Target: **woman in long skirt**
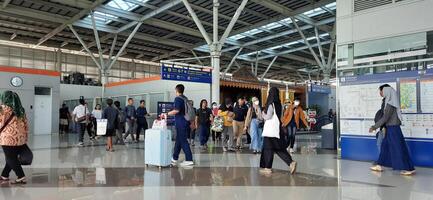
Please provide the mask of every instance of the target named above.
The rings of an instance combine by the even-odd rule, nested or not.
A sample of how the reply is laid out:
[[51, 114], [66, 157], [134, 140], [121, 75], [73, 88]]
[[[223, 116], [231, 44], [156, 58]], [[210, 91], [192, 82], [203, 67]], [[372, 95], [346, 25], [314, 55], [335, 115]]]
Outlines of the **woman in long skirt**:
[[370, 168], [372, 169], [370, 170], [382, 172], [383, 170], [382, 166], [389, 167], [395, 170], [400, 170], [402, 175], [409, 176], [415, 174], [415, 169], [411, 160], [407, 146], [403, 135], [400, 127], [401, 123], [402, 117], [399, 100], [396, 91], [391, 87], [384, 87], [380, 92], [381, 96], [385, 98], [385, 107], [383, 117], [370, 128], [370, 132], [372, 132], [380, 127], [385, 126], [385, 137], [383, 140], [380, 153], [379, 158], [376, 165]]
[[[295, 173], [296, 169], [296, 162], [292, 160], [292, 158], [286, 149], [287, 145], [284, 139], [284, 135], [282, 131], [281, 121], [282, 111], [282, 107], [279, 96], [279, 91], [276, 87], [272, 87], [269, 92], [265, 109], [262, 114], [265, 121], [265, 124], [263, 132], [263, 147], [260, 162], [261, 173], [266, 174], [271, 174], [274, 154], [275, 153], [289, 166], [289, 170], [291, 174]], [[276, 127], [268, 127], [266, 124], [268, 120], [272, 120], [272, 119], [275, 114], [278, 118], [278, 122], [277, 126], [278, 133], [273, 133], [278, 136], [269, 136], [265, 135], [265, 132], [269, 131], [268, 128], [273, 129]]]
[[262, 142], [263, 144], [262, 138], [261, 131], [262, 133], [262, 128], [260, 127], [260, 123], [263, 123], [262, 112], [260, 107], [260, 103], [257, 97], [253, 97], [252, 100], [252, 106], [249, 108], [245, 123], [245, 130], [249, 129], [249, 133], [251, 134], [251, 141], [250, 148], [255, 154], [260, 152], [262, 148]]

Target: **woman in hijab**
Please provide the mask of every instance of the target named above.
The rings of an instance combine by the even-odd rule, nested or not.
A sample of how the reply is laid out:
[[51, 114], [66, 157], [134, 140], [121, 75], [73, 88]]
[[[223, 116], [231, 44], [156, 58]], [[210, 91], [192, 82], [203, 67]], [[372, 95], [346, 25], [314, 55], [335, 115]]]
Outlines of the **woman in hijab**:
[[[264, 110], [262, 114], [265, 124], [263, 132], [263, 148], [260, 161], [260, 172], [264, 174], [271, 174], [274, 154], [275, 153], [289, 166], [289, 170], [291, 174], [295, 173], [296, 169], [296, 162], [292, 160], [292, 158], [286, 149], [286, 142], [284, 138], [281, 125], [282, 107], [279, 96], [279, 91], [276, 87], [272, 87], [269, 91], [266, 105]], [[270, 127], [266, 125], [266, 121], [271, 120], [275, 114], [279, 121], [278, 126], [280, 127], [276, 128], [279, 130], [276, 136], [269, 136], [265, 135], [266, 129], [271, 129], [276, 127]]]
[[384, 87], [380, 94], [384, 97], [385, 101], [385, 107], [383, 115], [370, 129], [369, 131], [372, 132], [380, 127], [385, 126], [385, 137], [383, 140], [380, 153], [379, 158], [376, 165], [370, 168], [372, 169], [370, 170], [382, 172], [383, 170], [382, 166], [389, 167], [393, 168], [393, 170], [401, 170], [401, 175], [408, 176], [413, 175], [415, 171], [405, 140], [400, 127], [402, 119], [402, 117], [399, 100], [398, 96], [395, 90], [391, 87]]
[[6, 91], [1, 95], [0, 118], [0, 144], [2, 147], [5, 155], [6, 163], [2, 173], [0, 177], [0, 182], [9, 181], [9, 175], [12, 169], [15, 173], [17, 178], [12, 184], [26, 184], [26, 178], [20, 162], [18, 159], [18, 156], [23, 149], [27, 142], [28, 138], [28, 125], [24, 108], [22, 106], [19, 96], [14, 92], [10, 91]]

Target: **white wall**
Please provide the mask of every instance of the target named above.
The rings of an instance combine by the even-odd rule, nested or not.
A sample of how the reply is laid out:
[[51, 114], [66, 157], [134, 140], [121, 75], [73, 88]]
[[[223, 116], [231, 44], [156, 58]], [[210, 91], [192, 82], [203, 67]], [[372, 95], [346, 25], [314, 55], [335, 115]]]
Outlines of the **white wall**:
[[390, 37], [433, 30], [433, 23], [431, 22], [433, 18], [433, 0], [409, 0], [353, 13], [353, 0], [337, 0], [337, 41], [338, 45]]
[[[33, 108], [35, 92], [34, 88], [37, 86], [42, 87], [46, 87], [51, 88], [52, 94], [52, 119], [46, 119], [52, 121], [52, 126], [51, 133], [58, 133], [59, 115], [59, 105], [60, 105], [58, 100], [60, 96], [60, 77], [57, 77], [42, 75], [24, 74], [18, 73], [0, 72], [0, 93], [9, 90], [17, 92], [22, 102], [24, 109], [25, 107], [27, 117], [29, 122], [30, 129], [30, 133], [33, 133]], [[13, 87], [10, 83], [11, 78], [15, 76], [20, 76], [23, 80], [23, 85], [20, 87]]]
[[80, 85], [64, 84], [60, 84], [60, 102], [64, 102], [62, 101], [67, 100], [79, 99], [81, 95], [82, 96], [83, 96], [87, 99], [91, 98], [100, 97], [102, 96], [102, 87], [100, 86], [94, 86]]

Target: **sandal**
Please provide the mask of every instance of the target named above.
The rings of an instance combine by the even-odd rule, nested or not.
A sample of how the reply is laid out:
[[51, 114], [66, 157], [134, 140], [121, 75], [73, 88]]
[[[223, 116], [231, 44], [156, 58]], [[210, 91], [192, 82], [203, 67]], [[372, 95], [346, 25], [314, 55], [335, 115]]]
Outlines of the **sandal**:
[[26, 179], [24, 176], [23, 178], [15, 180], [16, 181], [11, 182], [12, 185], [22, 185], [27, 183], [26, 180]]
[[11, 180], [7, 177], [0, 176], [0, 180], [1, 182], [6, 181], [7, 181]]

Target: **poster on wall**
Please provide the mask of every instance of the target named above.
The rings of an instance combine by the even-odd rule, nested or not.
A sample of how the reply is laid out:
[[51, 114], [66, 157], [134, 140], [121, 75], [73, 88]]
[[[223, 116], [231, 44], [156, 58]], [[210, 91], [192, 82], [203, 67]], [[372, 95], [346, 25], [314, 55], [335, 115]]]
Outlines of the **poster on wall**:
[[400, 89], [399, 94], [400, 92], [400, 106], [403, 113], [416, 113], [417, 111], [417, 83], [416, 79], [403, 79], [405, 80], [400, 80]]
[[[372, 83], [374, 84], [353, 85], [341, 86], [339, 91], [340, 107], [340, 114], [341, 118], [357, 118], [362, 119], [366, 118], [373, 119], [376, 112], [380, 109], [382, 98], [379, 93], [379, 87], [386, 83]], [[395, 88], [397, 83], [388, 82], [388, 84]]]
[[424, 113], [433, 113], [433, 77], [429, 77], [431, 78], [424, 78], [420, 80], [420, 93], [421, 111]]

